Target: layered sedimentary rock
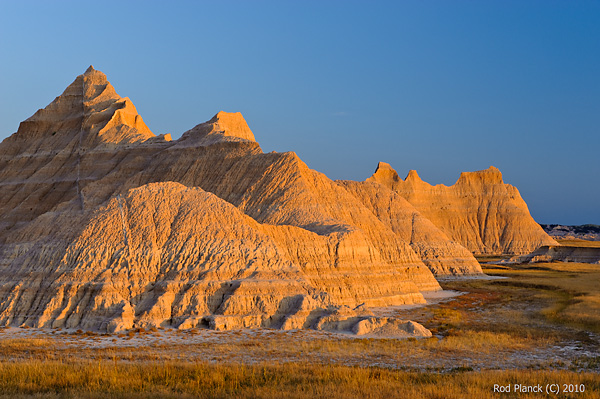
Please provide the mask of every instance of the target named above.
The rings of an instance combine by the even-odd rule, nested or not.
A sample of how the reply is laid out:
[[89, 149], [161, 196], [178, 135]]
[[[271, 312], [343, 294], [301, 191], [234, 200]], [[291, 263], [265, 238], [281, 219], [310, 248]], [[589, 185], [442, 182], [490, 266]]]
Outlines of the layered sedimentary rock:
[[129, 99], [118, 96], [104, 74], [90, 67], [85, 74], [78, 76], [64, 92], [45, 108], [39, 110], [31, 117], [21, 123], [17, 132], [3, 141], [0, 146], [0, 182], [2, 201], [0, 205], [0, 232], [0, 243], [7, 236], [6, 232], [14, 226], [26, 223], [62, 202], [68, 202], [74, 196], [81, 199], [80, 192], [88, 179], [94, 179], [94, 165], [85, 162], [95, 160], [89, 151], [106, 154], [105, 158], [114, 165], [118, 164], [120, 151], [129, 145], [157, 139], [147, 127]]
[[529, 224], [529, 212], [513, 187], [503, 184], [498, 171], [465, 173], [453, 187], [429, 186], [412, 173], [403, 182], [391, 168], [382, 163], [369, 182], [334, 181], [308, 167], [294, 152], [264, 154], [241, 114], [221, 112], [172, 140], [170, 135], [155, 136], [146, 126], [129, 99], [118, 96], [104, 74], [91, 67], [50, 104], [22, 123], [16, 133], [0, 143], [0, 325], [79, 328], [116, 331], [134, 327], [167, 326], [186, 328], [201, 326], [218, 329], [264, 326], [283, 329], [311, 328], [379, 336], [427, 336], [431, 333], [416, 323], [374, 316], [368, 307], [424, 303], [422, 292], [441, 289], [433, 275], [481, 274], [481, 268], [470, 252], [516, 252], [547, 242]]
[[309, 168], [293, 153], [263, 153], [241, 115], [221, 112], [207, 122], [193, 128], [174, 141], [167, 135], [153, 136], [129, 100], [119, 97], [102, 73], [91, 68], [73, 82], [58, 99], [23, 123], [17, 132], [0, 145], [0, 324], [96, 329], [114, 331], [132, 327], [158, 325], [186, 328], [199, 325], [217, 329], [264, 326], [280, 328], [326, 328], [334, 320], [348, 331], [369, 318], [375, 329], [402, 329], [394, 320], [374, 320], [363, 307], [423, 303], [422, 291], [441, 289], [429, 269], [424, 265], [414, 243], [405, 239], [352, 192]]
[[[311, 294], [314, 290], [301, 278], [295, 265], [285, 258], [272, 240], [260, 231], [259, 224], [230, 204], [198, 188], [188, 188], [176, 182], [148, 184], [132, 190], [124, 197], [117, 196], [94, 212], [74, 239], [64, 247], [46, 250], [44, 256], [57, 259], [38, 273], [13, 274], [11, 278], [18, 284], [37, 286], [38, 290], [29, 290], [18, 296], [2, 295], [15, 303], [4, 307], [2, 315], [10, 323], [22, 324], [33, 318], [37, 326], [48, 327], [58, 326], [109, 329], [131, 328], [135, 321], [137, 325], [159, 325], [166, 321], [177, 325], [189, 318], [214, 314], [257, 318], [258, 325], [262, 324], [261, 316], [281, 317], [280, 305], [285, 298]], [[33, 223], [47, 225], [42, 220]]]
[[384, 336], [388, 337], [417, 338], [431, 337], [432, 333], [421, 325], [412, 321], [406, 321], [382, 317], [384, 318], [370, 318], [364, 319], [357, 323], [353, 328], [354, 333], [361, 336], [374, 336], [379, 337]]
[[253, 134], [240, 112], [233, 113], [229, 113], [221, 111], [215, 115], [212, 119], [207, 122], [198, 125], [183, 134], [179, 144], [192, 146], [205, 145], [210, 145], [219, 142], [236, 142], [245, 141], [256, 142]]
[[459, 244], [451, 240], [442, 231], [426, 218], [406, 200], [397, 193], [379, 183], [371, 182], [338, 181], [339, 184], [355, 196], [403, 241], [408, 243], [435, 275], [449, 275], [478, 274], [482, 273], [481, 267], [470, 251]]
[[549, 262], [557, 261], [558, 262], [570, 262], [585, 263], [600, 264], [600, 248], [588, 247], [564, 246], [542, 246], [529, 254], [520, 256], [517, 256], [503, 262], [511, 264], [514, 263], [526, 263]]
[[374, 173], [367, 181], [380, 183], [399, 194], [417, 209], [421, 214], [438, 227], [451, 239], [477, 254], [523, 254], [528, 253], [543, 245], [559, 245], [532, 219], [526, 204], [515, 187], [504, 183], [500, 171], [493, 166], [486, 170], [474, 172], [463, 172], [457, 182], [451, 186], [439, 185], [433, 186], [421, 180], [416, 171], [411, 170], [404, 181], [389, 164], [381, 162]]

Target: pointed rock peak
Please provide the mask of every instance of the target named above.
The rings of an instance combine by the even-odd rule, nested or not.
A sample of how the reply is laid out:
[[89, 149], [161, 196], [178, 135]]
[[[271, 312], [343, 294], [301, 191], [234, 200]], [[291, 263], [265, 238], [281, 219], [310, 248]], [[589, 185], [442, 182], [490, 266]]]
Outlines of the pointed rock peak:
[[457, 182], [463, 184], [481, 183], [488, 184], [504, 184], [502, 174], [499, 169], [491, 165], [488, 169], [484, 170], [477, 171], [471, 172], [462, 172]]
[[34, 144], [41, 148], [44, 147], [57, 149], [62, 148], [75, 142], [87, 147], [92, 147], [101, 143], [109, 143], [114, 144], [140, 142], [155, 136], [145, 124], [131, 101], [127, 98], [120, 97], [108, 81], [105, 74], [90, 66], [84, 74], [80, 75], [67, 87], [63, 93], [43, 109], [41, 109], [21, 124], [16, 135], [23, 142], [21, 146], [25, 148], [34, 141], [41, 140], [45, 142]]
[[83, 74], [78, 76], [74, 83], [83, 78], [83, 82], [87, 85], [93, 84], [94, 85], [102, 85], [106, 84], [110, 85], [105, 74], [98, 70], [96, 70], [91, 64]]
[[247, 123], [240, 112], [228, 113], [230, 112], [220, 111], [208, 122], [214, 125], [214, 131], [221, 131], [224, 136], [229, 137], [235, 137], [251, 141], [256, 141], [254, 136]]
[[396, 183], [402, 181], [402, 180], [394, 169], [387, 163], [383, 162], [379, 162], [375, 172], [370, 178], [366, 179], [366, 181], [372, 181], [377, 182], [386, 186], [390, 189]]
[[410, 170], [405, 180], [408, 181], [422, 181], [416, 170]]
[[181, 145], [199, 145], [206, 146], [223, 142], [256, 142], [253, 134], [240, 112], [230, 113], [221, 111], [208, 121], [200, 124], [189, 130], [184, 133], [179, 141]]
[[[112, 93], [110, 94], [115, 98], [119, 96], [115, 93], [114, 93], [114, 89], [103, 72], [96, 70], [91, 66], [85, 71], [85, 73], [79, 76], [74, 83], [78, 81], [81, 78], [83, 82], [86, 94], [86, 102], [89, 98], [87, 96], [97, 94], [104, 90], [107, 86]], [[100, 91], [96, 88], [100, 87]]]
[[376, 173], [381, 170], [387, 170], [394, 171], [394, 170], [391, 166], [391, 165], [385, 162], [379, 162], [376, 169], [375, 173]]

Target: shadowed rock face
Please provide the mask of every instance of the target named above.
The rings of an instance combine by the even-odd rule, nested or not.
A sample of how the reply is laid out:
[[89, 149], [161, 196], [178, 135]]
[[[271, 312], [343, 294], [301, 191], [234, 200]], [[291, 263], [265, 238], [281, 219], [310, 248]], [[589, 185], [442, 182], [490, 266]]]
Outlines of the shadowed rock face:
[[137, 326], [163, 325], [187, 328], [199, 325], [219, 329], [264, 326], [279, 328], [323, 328], [329, 324], [349, 331], [366, 318], [385, 331], [387, 323], [400, 329], [398, 322], [374, 319], [366, 307], [425, 302], [420, 291], [441, 289], [413, 246], [352, 192], [306, 166], [294, 153], [263, 153], [241, 114], [222, 113], [188, 131], [177, 141], [150, 133], [130, 101], [119, 97], [102, 73], [91, 68], [73, 82], [62, 95], [19, 126], [19, 131], [0, 143], [0, 324], [96, 329], [115, 331]]
[[421, 180], [416, 171], [410, 171], [406, 179], [402, 180], [390, 165], [382, 162], [372, 176], [366, 181], [379, 183], [394, 191], [404, 198], [451, 239], [475, 253], [484, 254], [521, 254], [528, 253], [543, 245], [559, 245], [531, 218], [526, 204], [515, 187], [504, 183], [500, 171], [493, 166], [486, 170], [474, 172], [463, 172], [457, 182], [451, 186], [439, 185], [433, 186]]

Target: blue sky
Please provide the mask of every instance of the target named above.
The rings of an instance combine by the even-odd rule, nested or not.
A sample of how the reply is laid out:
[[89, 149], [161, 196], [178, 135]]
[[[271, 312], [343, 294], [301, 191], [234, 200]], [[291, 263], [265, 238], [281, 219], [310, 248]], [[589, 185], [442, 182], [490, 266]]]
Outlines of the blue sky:
[[567, 224], [600, 223], [600, 1], [397, 1], [393, 2], [321, 1], [238, 1], [202, 2], [105, 1], [101, 2], [45, 1], [0, 2], [0, 140], [16, 131], [20, 122], [47, 104], [91, 64], [105, 73], [120, 95], [130, 97], [152, 131], [180, 136], [184, 131], [212, 117], [219, 110], [242, 112], [264, 151], [295, 151], [311, 167], [335, 179], [363, 180], [372, 174], [378, 161], [387, 161], [404, 177], [410, 169], [416, 169], [423, 179], [433, 184], [454, 184], [461, 171], [481, 170], [493, 165], [502, 170], [505, 181], [518, 187], [536, 221]]

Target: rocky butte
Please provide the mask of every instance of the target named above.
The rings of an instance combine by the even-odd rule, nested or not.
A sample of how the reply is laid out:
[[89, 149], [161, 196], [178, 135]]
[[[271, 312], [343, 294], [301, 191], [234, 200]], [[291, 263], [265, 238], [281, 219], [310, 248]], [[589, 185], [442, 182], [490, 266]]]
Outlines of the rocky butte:
[[377, 182], [402, 196], [422, 214], [445, 233], [452, 240], [462, 245], [470, 251], [477, 254], [526, 254], [543, 245], [558, 245], [531, 217], [526, 204], [515, 187], [503, 182], [501, 172], [493, 166], [486, 170], [474, 172], [463, 172], [456, 183], [449, 187], [442, 184], [433, 186], [421, 180], [416, 171], [411, 170], [404, 181], [389, 164], [380, 162], [375, 173], [367, 181]]
[[543, 245], [556, 244], [534, 223], [516, 189], [504, 184], [497, 169], [464, 174], [454, 187], [428, 186], [413, 173], [404, 181], [383, 162], [367, 182], [334, 181], [308, 167], [294, 152], [264, 154], [240, 113], [219, 112], [211, 119], [192, 128], [175, 141], [168, 135], [155, 136], [147, 127], [129, 99], [120, 97], [102, 72], [90, 68], [49, 105], [21, 123], [17, 132], [0, 143], [0, 325], [74, 328], [107, 331], [156, 326], [225, 329], [264, 327], [287, 329], [305, 328], [396, 336], [427, 336], [431, 333], [418, 323], [373, 315], [372, 307], [424, 303], [423, 292], [441, 290], [435, 276], [481, 274], [481, 268], [471, 253], [524, 253]]

